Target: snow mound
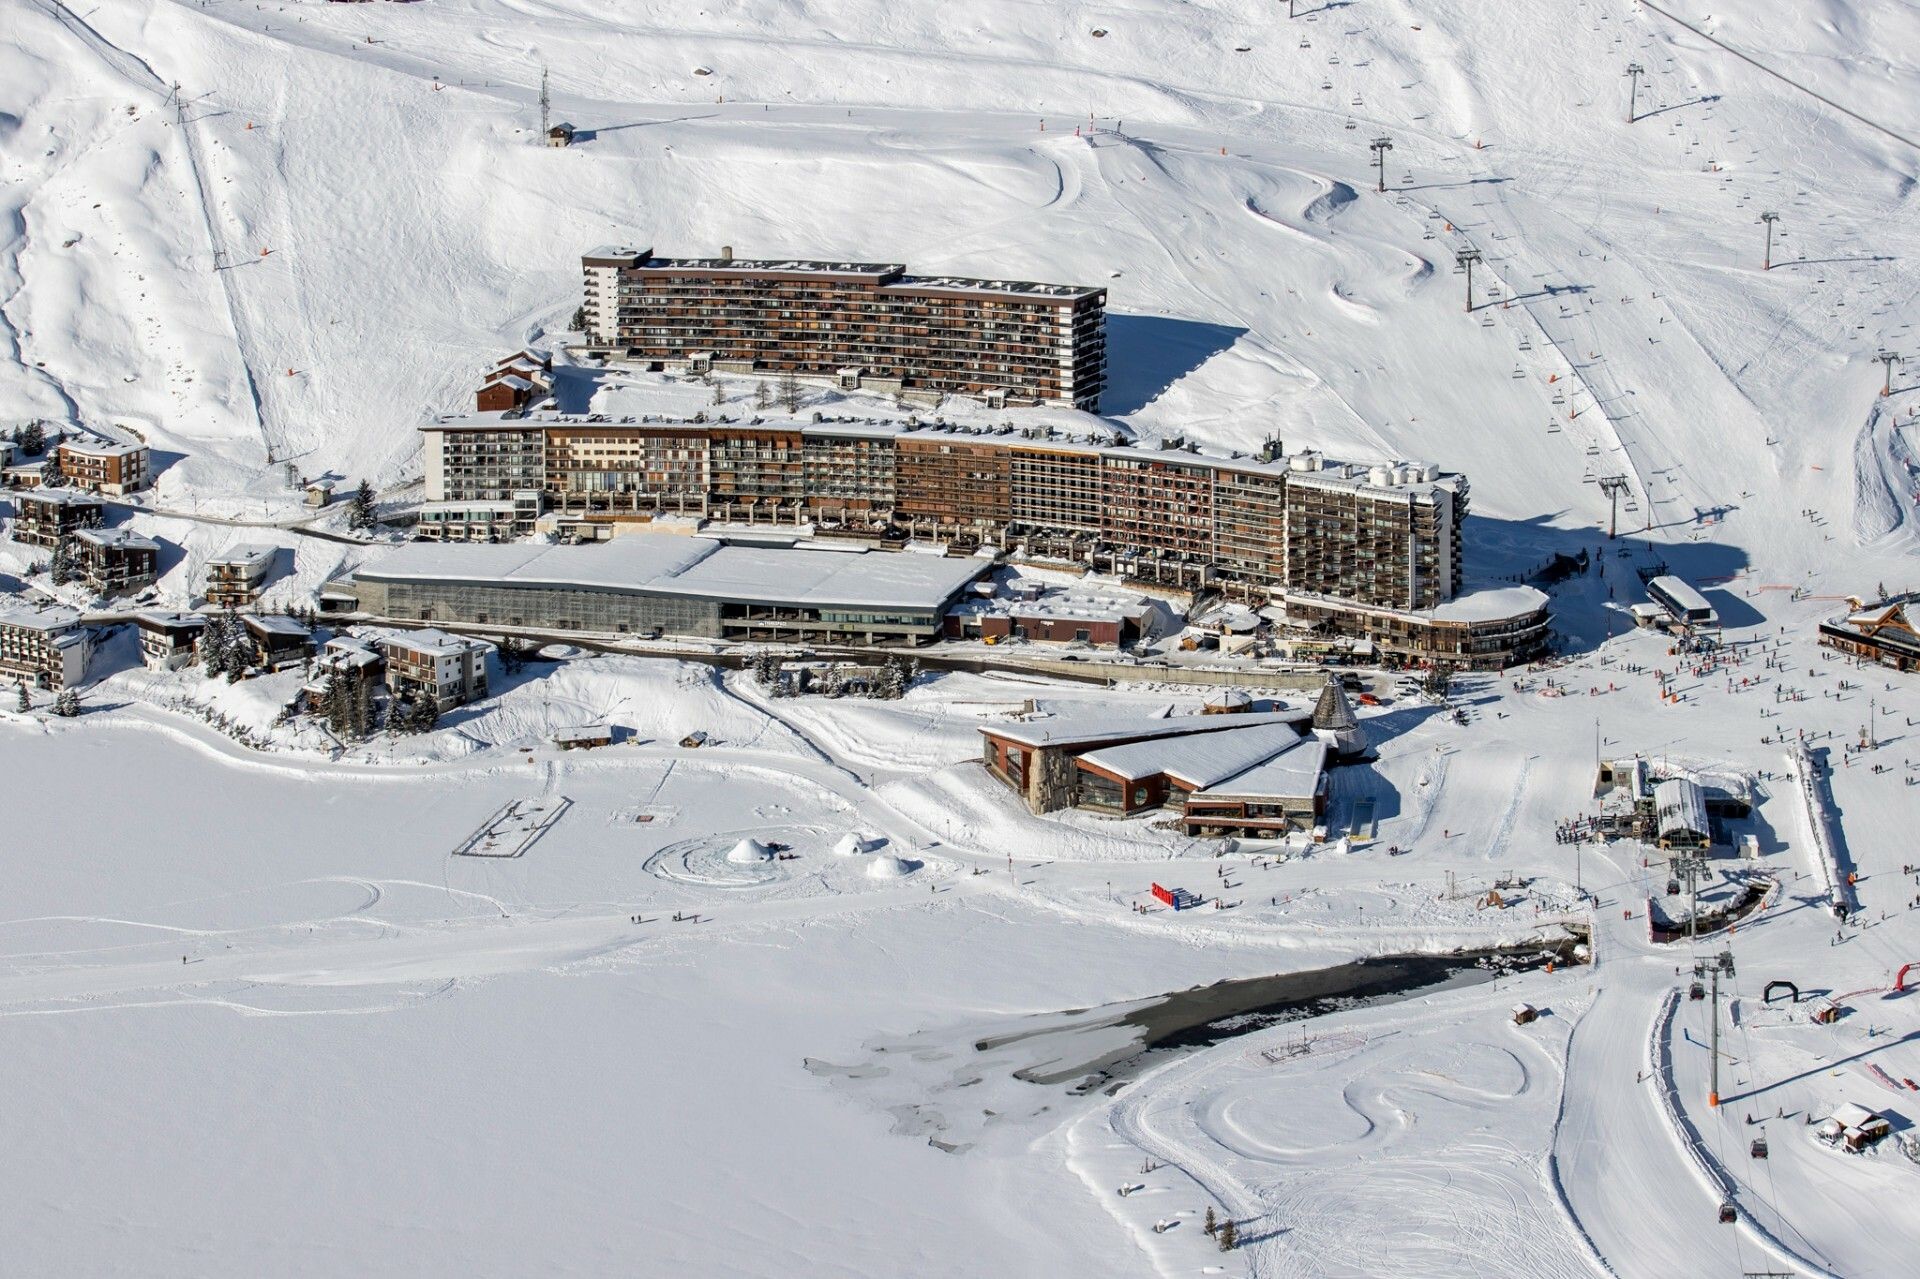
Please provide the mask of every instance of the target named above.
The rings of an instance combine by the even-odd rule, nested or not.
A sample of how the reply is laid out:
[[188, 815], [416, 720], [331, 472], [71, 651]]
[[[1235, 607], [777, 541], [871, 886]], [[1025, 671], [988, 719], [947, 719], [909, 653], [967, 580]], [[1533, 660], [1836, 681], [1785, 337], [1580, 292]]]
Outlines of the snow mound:
[[847, 857], [863, 855], [871, 851], [878, 846], [876, 841], [871, 840], [855, 832], [848, 832], [837, 841], [832, 850], [835, 856]]
[[726, 856], [727, 862], [737, 865], [751, 865], [773, 860], [774, 852], [763, 843], [751, 838], [743, 838], [735, 844]]
[[912, 873], [919, 868], [920, 863], [891, 855], [876, 857], [866, 869], [867, 877], [873, 879], [893, 879], [902, 878]]

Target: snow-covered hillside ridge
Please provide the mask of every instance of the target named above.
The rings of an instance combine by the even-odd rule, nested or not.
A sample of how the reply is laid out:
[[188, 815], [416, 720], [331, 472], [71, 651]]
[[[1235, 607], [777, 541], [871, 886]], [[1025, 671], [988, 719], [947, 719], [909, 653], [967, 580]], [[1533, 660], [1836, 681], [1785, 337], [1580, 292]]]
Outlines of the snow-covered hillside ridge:
[[[1484, 568], [1515, 569], [1606, 512], [1598, 475], [1630, 477], [1629, 525], [1718, 543], [1695, 568], [1798, 578], [1849, 547], [1806, 536], [1808, 507], [1866, 548], [1854, 577], [1888, 574], [1911, 544], [1914, 475], [1900, 396], [1880, 410], [1878, 350], [1909, 343], [1919, 219], [1913, 217], [1920, 13], [1905, 5], [1739, 3], [1703, 13], [1637, 3], [1365, 0], [1288, 18], [1276, 3], [910, 6], [758, 0], [724, 6], [485, 0], [362, 5], [121, 0], [83, 12], [49, 0], [5, 0], [0, 53], [5, 229], [0, 414], [129, 425], [155, 444], [161, 501], [285, 497], [275, 461], [393, 484], [418, 474], [416, 423], [460, 405], [488, 359], [554, 335], [578, 304], [579, 252], [605, 239], [639, 239], [666, 253], [847, 256], [946, 271], [1103, 285], [1110, 290], [1112, 384], [1105, 409], [1132, 429], [1245, 448], [1272, 436], [1346, 455], [1432, 457], [1471, 476]], [[563, 151], [535, 145], [541, 66], [583, 142]], [[1457, 251], [1484, 253], [1470, 316]], [[1763, 211], [1779, 212], [1774, 270], [1761, 271]], [[1368, 142], [1394, 140], [1377, 195]], [[1627, 123], [1628, 63], [1641, 64], [1634, 124]]]

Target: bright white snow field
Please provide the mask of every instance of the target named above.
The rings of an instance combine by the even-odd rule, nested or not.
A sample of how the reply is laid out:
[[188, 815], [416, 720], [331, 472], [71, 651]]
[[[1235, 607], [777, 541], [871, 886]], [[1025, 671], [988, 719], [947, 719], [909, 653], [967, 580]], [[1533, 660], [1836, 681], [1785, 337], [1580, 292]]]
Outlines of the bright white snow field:
[[[1905, 2], [1349, 0], [1289, 19], [1275, 0], [1111, 4], [430, 0], [412, 4], [0, 0], [0, 428], [35, 417], [137, 429], [154, 445], [158, 487], [121, 518], [164, 542], [162, 596], [186, 604], [208, 556], [241, 539], [290, 547], [282, 592], [297, 597], [369, 552], [305, 536], [283, 463], [418, 499], [420, 419], [460, 408], [494, 358], [557, 337], [576, 305], [581, 251], [614, 240], [681, 255], [845, 257], [1110, 290], [1110, 418], [1135, 434], [1437, 461], [1470, 477], [1469, 570], [1498, 577], [1603, 541], [1602, 475], [1626, 476], [1631, 553], [1552, 592], [1570, 662], [1551, 673], [1467, 680], [1465, 726], [1412, 701], [1368, 713], [1380, 761], [1334, 774], [1335, 832], [1371, 804], [1377, 830], [1275, 866], [1138, 821], [1032, 816], [979, 769], [977, 728], [1033, 700], [1052, 713], [1198, 709], [1205, 690], [925, 676], [903, 703], [765, 699], [745, 676], [605, 655], [533, 666], [431, 734], [331, 756], [314, 733], [269, 728], [296, 677], [227, 684], [138, 672], [124, 631], [108, 644], [78, 720], [0, 705], [0, 1060], [7, 1062], [4, 1270], [27, 1275], [760, 1275], [1905, 1276], [1920, 1245], [1919, 1168], [1899, 1148], [1920, 1120], [1920, 1003], [1885, 990], [1920, 949], [1914, 918], [1920, 684], [1822, 659], [1813, 628], [1853, 596], [1915, 587], [1920, 10]], [[1760, 773], [1754, 828], [1776, 893], [1732, 935], [1656, 946], [1644, 918], [1666, 875], [1645, 849], [1556, 844], [1555, 822], [1590, 813], [1595, 750]], [[1149, 1057], [1117, 1088], [1023, 1080], [1109, 1055], [1162, 993], [1415, 951], [1519, 942], [1566, 921], [1592, 928], [1595, 964], [1450, 987]], [[1697, 676], [1621, 614], [1653, 560], [1706, 586], [1743, 664]], [[1781, 732], [1819, 734], [1862, 914], [1837, 931]], [[1896, 1139], [1854, 1156], [1817, 1142], [1807, 1122], [1851, 1101], [1887, 1114]], [[1693, 963], [1734, 952], [1720, 1008], [1722, 1106], [1708, 1107], [1708, 1004], [1685, 998]], [[1774, 978], [1846, 998], [1832, 1026], [1761, 992]], [[1237, 901], [1235, 909], [1141, 913], [1153, 881]], [[577, 146], [534, 146], [541, 64]], [[625, 732], [598, 752], [554, 752], [555, 730], [605, 720]], [[695, 407], [692, 388], [636, 377], [629, 403]], [[1223, 1254], [1199, 1230], [1208, 1205], [1237, 1221], [1245, 1246]], [[43, 555], [0, 541], [0, 571], [18, 577]], [[271, 741], [254, 751], [207, 727], [218, 715]], [[1475, 900], [1506, 877], [1532, 881], [1497, 909]], [[1772, 271], [1762, 271], [1762, 212], [1779, 213]], [[1471, 315], [1455, 253], [1479, 248]], [[1627, 63], [1640, 64], [1638, 122], [1627, 124]], [[1379, 195], [1367, 142], [1392, 138]], [[1907, 356], [1884, 399], [1879, 350]], [[1878, 750], [1843, 754], [1871, 721]], [[743, 839], [785, 848], [734, 861]]]

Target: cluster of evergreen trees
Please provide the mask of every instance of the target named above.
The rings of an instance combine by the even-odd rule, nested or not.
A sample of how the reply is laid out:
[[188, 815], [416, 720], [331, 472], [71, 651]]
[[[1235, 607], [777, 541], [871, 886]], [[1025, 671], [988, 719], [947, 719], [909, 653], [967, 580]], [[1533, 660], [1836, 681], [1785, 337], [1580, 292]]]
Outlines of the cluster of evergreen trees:
[[211, 677], [225, 676], [230, 683], [239, 681], [253, 665], [256, 654], [253, 640], [237, 613], [230, 610], [210, 617], [200, 639], [200, 654], [206, 676]]
[[328, 676], [315, 712], [338, 739], [353, 741], [363, 740], [380, 730], [398, 736], [429, 732], [437, 726], [439, 713], [435, 700], [427, 696], [396, 697], [388, 701], [384, 715], [377, 718], [370, 688], [349, 675], [336, 672]]
[[439, 718], [438, 705], [432, 697], [418, 696], [408, 699], [398, 699], [391, 703], [386, 716], [385, 729], [395, 736], [430, 732], [437, 726]]
[[[51, 710], [54, 715], [69, 718], [78, 716], [81, 712], [81, 704], [78, 692], [71, 688], [65, 688], [57, 694]], [[20, 713], [30, 713], [32, 708], [31, 696], [25, 681], [19, 681], [16, 686], [17, 690], [16, 710]]]
[[[840, 667], [830, 666], [813, 678], [808, 691], [824, 696], [835, 697], [854, 695], [881, 700], [898, 700], [904, 696], [919, 672], [916, 658], [903, 655], [889, 656], [875, 679], [850, 679]], [[760, 650], [752, 657], [749, 668], [756, 682], [769, 689], [776, 698], [796, 695], [796, 687], [783, 677], [783, 661], [771, 650]]]
[[48, 570], [51, 583], [56, 586], [64, 585], [82, 576], [75, 562], [73, 539], [70, 535], [63, 535], [58, 540], [52, 554]]
[[1218, 1220], [1214, 1208], [1210, 1205], [1206, 1211], [1204, 1225], [1205, 1233], [1215, 1238], [1219, 1250], [1223, 1252], [1231, 1251], [1238, 1245], [1238, 1230], [1236, 1222], [1230, 1218], [1223, 1221]]
[[8, 437], [11, 443], [18, 448], [22, 456], [38, 456], [45, 451], [47, 440], [44, 421], [35, 420], [13, 428]]

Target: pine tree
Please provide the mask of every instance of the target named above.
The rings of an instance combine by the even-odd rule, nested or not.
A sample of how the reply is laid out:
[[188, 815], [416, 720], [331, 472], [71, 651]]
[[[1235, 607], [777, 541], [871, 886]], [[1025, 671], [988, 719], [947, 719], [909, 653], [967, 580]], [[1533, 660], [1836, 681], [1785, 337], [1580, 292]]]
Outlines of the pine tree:
[[202, 630], [198, 643], [198, 652], [205, 674], [210, 677], [219, 674], [224, 667], [224, 630], [219, 617], [209, 620]]
[[1203, 1226], [1204, 1232], [1210, 1236], [1215, 1235], [1218, 1225], [1214, 1207], [1210, 1205], [1206, 1209]]
[[31, 699], [25, 681], [17, 683], [17, 704], [16, 709], [21, 713], [27, 713], [31, 711]]
[[74, 717], [80, 715], [80, 704], [78, 692], [70, 688], [60, 690], [52, 709], [55, 715], [63, 717]]
[[230, 624], [231, 612], [209, 617], [199, 640], [199, 651], [205, 674], [210, 678], [228, 673], [235, 659], [234, 649], [245, 643], [245, 635], [237, 635]]
[[18, 434], [18, 442], [23, 456], [37, 456], [44, 452], [46, 445], [44, 428], [42, 422], [36, 420], [27, 424]]
[[378, 522], [375, 507], [375, 493], [369, 481], [362, 479], [351, 502], [348, 519], [349, 527], [361, 530], [372, 529]]
[[784, 410], [791, 415], [798, 412], [801, 400], [801, 388], [797, 376], [790, 370], [780, 374], [778, 386], [778, 400]]
[[587, 325], [587, 319], [584, 305], [577, 307], [571, 318], [570, 329], [577, 332], [585, 332]]
[[252, 665], [254, 656], [252, 640], [237, 614], [229, 610], [210, 619], [201, 639], [201, 648], [206, 674], [210, 677], [224, 675], [231, 682], [238, 682]]
[[439, 710], [435, 698], [430, 695], [422, 694], [417, 700], [413, 716], [413, 731], [417, 733], [425, 733], [433, 731], [437, 726], [439, 718]]
[[753, 393], [753, 404], [755, 409], [763, 412], [771, 408], [773, 403], [773, 396], [765, 380], [756, 380]]
[[904, 697], [917, 673], [918, 667], [917, 659], [900, 655], [889, 656], [876, 687], [876, 696], [889, 700], [897, 700]]
[[63, 585], [72, 580], [77, 576], [73, 563], [72, 537], [63, 535], [58, 540], [52, 556], [49, 572], [51, 583], [56, 586]]
[[322, 703], [329, 728], [336, 736], [356, 740], [365, 736], [367, 727], [363, 704], [352, 681], [336, 672], [329, 676], [323, 690]]
[[1238, 1240], [1236, 1223], [1230, 1218], [1220, 1225], [1216, 1238], [1218, 1242], [1219, 1249], [1223, 1252], [1232, 1251], [1237, 1245]]

